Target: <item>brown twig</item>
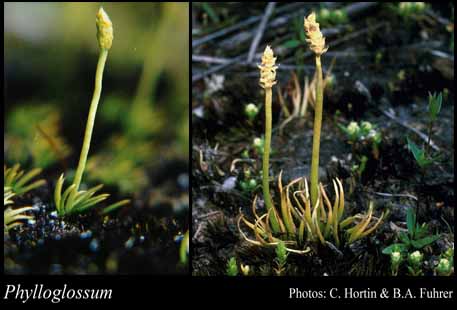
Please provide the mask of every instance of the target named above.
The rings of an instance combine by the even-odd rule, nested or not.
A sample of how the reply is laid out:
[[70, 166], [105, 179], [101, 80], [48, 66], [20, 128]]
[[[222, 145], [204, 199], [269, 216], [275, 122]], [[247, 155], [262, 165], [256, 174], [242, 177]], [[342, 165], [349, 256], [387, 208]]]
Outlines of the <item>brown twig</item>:
[[272, 15], [275, 8], [276, 4], [275, 2], [271, 2], [267, 4], [265, 11], [260, 23], [257, 31], [252, 41], [248, 54], [247, 61], [250, 62], [253, 60], [256, 51], [264, 32], [268, 21], [271, 16]]

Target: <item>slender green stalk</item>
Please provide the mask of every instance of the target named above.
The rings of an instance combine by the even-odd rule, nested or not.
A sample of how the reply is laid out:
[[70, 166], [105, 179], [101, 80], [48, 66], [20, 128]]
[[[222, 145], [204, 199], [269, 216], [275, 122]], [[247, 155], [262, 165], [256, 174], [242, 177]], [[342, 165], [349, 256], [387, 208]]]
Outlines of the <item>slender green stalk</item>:
[[[269, 167], [270, 147], [271, 143], [272, 121], [272, 88], [265, 88], [265, 138], [263, 160], [263, 174], [262, 183], [265, 205], [268, 212], [273, 206], [272, 201], [269, 189]], [[279, 226], [278, 222], [276, 218], [276, 214], [274, 210], [270, 218], [273, 231], [275, 232], [279, 231]]]
[[314, 120], [313, 139], [312, 157], [311, 168], [310, 184], [311, 188], [311, 200], [313, 207], [316, 203], [318, 198], [318, 185], [319, 161], [320, 141], [322, 120], [323, 102], [323, 79], [321, 62], [320, 55], [316, 55], [315, 59], [316, 61], [316, 71], [317, 75], [316, 92], [316, 99]]
[[316, 17], [315, 13], [312, 13], [304, 19], [304, 26], [305, 32], [310, 49], [314, 52], [315, 56], [316, 64], [317, 81], [316, 86], [316, 98], [313, 137], [313, 143], [310, 180], [311, 200], [312, 206], [315, 206], [319, 195], [318, 183], [319, 183], [318, 177], [319, 169], [319, 161], [320, 139], [322, 121], [323, 99], [323, 86], [322, 69], [320, 56], [325, 53], [328, 49], [325, 44], [325, 38], [320, 30], [319, 23], [316, 22]]
[[83, 144], [78, 165], [75, 175], [74, 182], [72, 183], [76, 185], [76, 190], [78, 190], [81, 182], [82, 177], [86, 164], [88, 154], [90, 146], [93, 129], [95, 121], [95, 118], [102, 88], [103, 73], [108, 54], [108, 50], [102, 49], [99, 55], [99, 57], [96, 71], [95, 86], [88, 116], [85, 133]]
[[275, 65], [276, 61], [273, 51], [269, 46], [267, 46], [262, 57], [262, 64], [258, 66], [260, 70], [260, 86], [265, 89], [265, 139], [263, 159], [263, 176], [262, 180], [264, 199], [271, 223], [273, 233], [276, 233], [280, 231], [279, 223], [277, 218], [277, 214], [272, 202], [271, 196], [269, 190], [269, 161], [271, 140], [272, 122], [272, 88], [276, 83], [276, 72], [277, 66]]
[[111, 20], [104, 10], [100, 8], [96, 16], [97, 36], [100, 49], [100, 52], [96, 70], [95, 85], [86, 126], [85, 134], [83, 144], [81, 151], [80, 157], [73, 184], [75, 185], [75, 192], [77, 192], [79, 188], [84, 170], [86, 165], [95, 119], [97, 109], [102, 89], [103, 73], [108, 54], [108, 50], [111, 48], [113, 39], [113, 26]]

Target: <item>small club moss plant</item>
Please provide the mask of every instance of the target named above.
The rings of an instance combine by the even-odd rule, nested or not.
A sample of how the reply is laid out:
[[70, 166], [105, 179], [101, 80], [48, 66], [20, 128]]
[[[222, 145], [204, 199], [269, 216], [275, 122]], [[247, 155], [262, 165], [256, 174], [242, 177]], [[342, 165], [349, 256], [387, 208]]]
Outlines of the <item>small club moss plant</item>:
[[272, 204], [271, 196], [269, 190], [269, 161], [271, 140], [272, 122], [272, 88], [276, 83], [276, 58], [270, 46], [267, 46], [262, 57], [262, 63], [258, 66], [260, 70], [260, 85], [265, 91], [265, 139], [263, 157], [262, 174], [262, 182], [265, 205], [268, 211], [273, 210], [270, 219], [273, 232], [279, 232], [279, 226], [277, 216]]
[[236, 259], [235, 257], [231, 257], [227, 264], [226, 272], [227, 276], [237, 276], [238, 274], [238, 268], [237, 264]]
[[[73, 182], [62, 194], [62, 189], [64, 181], [64, 174], [61, 175], [57, 182], [54, 194], [54, 199], [58, 215], [62, 216], [84, 212], [98, 203], [108, 198], [109, 194], [94, 195], [103, 185], [96, 186], [86, 191], [79, 191], [80, 184], [87, 160], [95, 119], [97, 109], [101, 94], [102, 86], [103, 73], [109, 50], [111, 48], [113, 39], [113, 26], [110, 19], [104, 10], [100, 8], [96, 16], [97, 37], [100, 51], [96, 72], [95, 82], [95, 86], [88, 116], [83, 144], [78, 165]], [[109, 212], [121, 206], [128, 204], [130, 200], [123, 200], [104, 208], [103, 213]]]
[[36, 168], [26, 173], [20, 169], [20, 164], [16, 164], [11, 168], [7, 168], [5, 164], [4, 169], [4, 187], [8, 187], [15, 195], [20, 195], [46, 184], [46, 181], [42, 179], [34, 181], [30, 184], [28, 184], [31, 180], [41, 173], [42, 170], [40, 168]]
[[315, 13], [311, 13], [308, 17], [304, 19], [304, 26], [306, 37], [311, 50], [315, 53], [316, 73], [317, 78], [316, 85], [316, 97], [313, 136], [312, 160], [311, 167], [311, 174], [310, 178], [311, 186], [311, 197], [312, 205], [315, 205], [318, 199], [318, 179], [319, 161], [320, 139], [322, 121], [323, 101], [323, 78], [321, 60], [321, 55], [325, 53], [328, 49], [325, 45], [325, 38], [321, 33], [319, 24], [316, 21]]
[[[256, 212], [256, 205], [257, 197], [253, 200], [252, 211], [255, 217], [255, 222], [248, 221], [241, 212], [237, 223], [239, 232], [246, 241], [252, 244], [260, 246], [276, 246], [282, 242], [286, 251], [301, 254], [308, 253], [311, 249], [306, 244], [310, 242], [328, 245], [330, 239], [339, 247], [343, 236], [346, 243], [351, 243], [372, 233], [380, 224], [385, 216], [384, 211], [377, 220], [373, 215], [373, 203], [370, 203], [368, 212], [364, 214], [359, 214], [342, 219], [345, 207], [343, 186], [339, 179], [332, 180], [336, 198], [332, 206], [323, 185], [318, 182], [319, 154], [323, 103], [323, 88], [322, 69], [320, 56], [327, 51], [324, 38], [315, 19], [315, 14], [311, 13], [304, 21], [304, 27], [310, 48], [315, 54], [317, 78], [311, 173], [311, 194], [310, 196], [306, 178], [299, 178], [291, 181], [287, 186], [282, 187], [282, 171], [278, 179], [278, 186], [280, 197], [280, 212], [274, 207], [269, 190], [269, 160], [271, 137], [271, 90], [276, 81], [276, 68], [273, 52], [268, 45], [262, 58], [260, 85], [265, 89], [265, 138], [263, 162], [263, 193], [267, 212], [259, 217]], [[255, 234], [255, 240], [248, 238], [241, 228], [241, 221]]]
[[286, 267], [288, 254], [289, 254], [285, 245], [283, 241], [279, 241], [277, 245], [275, 252], [276, 252], [276, 259], [275, 257], [276, 268], [274, 268], [276, 275], [280, 276], [284, 274]]
[[86, 127], [82, 150], [80, 156], [80, 158], [73, 183], [76, 185], [76, 190], [78, 190], [86, 164], [88, 154], [95, 120], [96, 113], [101, 93], [104, 68], [107, 60], [108, 52], [112, 45], [113, 37], [113, 28], [112, 23], [103, 8], [100, 8], [96, 16], [97, 35], [100, 51], [96, 72], [95, 87], [92, 100], [91, 102], [89, 114]]
[[[282, 184], [282, 172], [278, 179], [278, 187], [280, 195], [281, 206], [278, 218], [279, 232], [275, 234], [269, 219], [274, 207], [261, 216], [256, 215], [256, 198], [253, 202], [252, 211], [255, 217], [255, 222], [249, 222], [242, 213], [237, 222], [238, 228], [243, 238], [249, 243], [260, 246], [277, 246], [279, 242], [284, 242], [287, 251], [299, 254], [308, 253], [311, 249], [306, 246], [306, 242], [319, 243], [326, 246], [328, 242], [332, 242], [338, 246], [342, 244], [342, 236], [345, 243], [349, 244], [370, 234], [380, 225], [385, 216], [383, 212], [379, 218], [373, 217], [374, 205], [370, 203], [368, 212], [364, 214], [359, 214], [345, 218], [343, 218], [345, 206], [343, 186], [339, 179], [333, 180], [333, 186], [335, 193], [335, 198], [332, 205], [322, 184], [320, 184], [320, 194], [317, 204], [313, 206], [310, 199], [308, 183], [305, 178], [298, 178], [292, 181], [284, 188]], [[255, 234], [255, 240], [248, 238], [241, 228], [241, 221]]]

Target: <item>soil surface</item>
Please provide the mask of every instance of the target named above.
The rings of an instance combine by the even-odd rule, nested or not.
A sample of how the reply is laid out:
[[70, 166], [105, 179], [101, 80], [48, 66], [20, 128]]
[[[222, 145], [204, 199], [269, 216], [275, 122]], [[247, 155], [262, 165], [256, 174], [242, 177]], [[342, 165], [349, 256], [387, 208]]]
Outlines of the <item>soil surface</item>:
[[[53, 191], [55, 179], [49, 178], [47, 185], [32, 191], [14, 200], [16, 206], [30, 205], [35, 208], [31, 213], [34, 217], [33, 222], [26, 223], [18, 229], [12, 229], [9, 234], [5, 233], [4, 242], [4, 266], [6, 274], [188, 274], [188, 265], [179, 261], [180, 236], [187, 230], [188, 222], [189, 185], [186, 161], [169, 161], [151, 170], [152, 189], [143, 191], [133, 198], [130, 204], [106, 215], [99, 214], [103, 204], [84, 214], [62, 219], [57, 216], [53, 202]], [[114, 189], [104, 188], [104, 192], [111, 193], [109, 200], [124, 199]]]

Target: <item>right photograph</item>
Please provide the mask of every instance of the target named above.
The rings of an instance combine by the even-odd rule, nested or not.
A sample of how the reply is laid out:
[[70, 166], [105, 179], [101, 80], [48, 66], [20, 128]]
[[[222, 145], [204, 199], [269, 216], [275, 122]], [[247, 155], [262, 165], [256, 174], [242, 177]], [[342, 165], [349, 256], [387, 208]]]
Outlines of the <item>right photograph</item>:
[[453, 3], [401, 2], [305, 3], [193, 2], [191, 6], [192, 30], [192, 193], [192, 223], [189, 237], [192, 276], [449, 276], [454, 275], [454, 63], [454, 7]]

